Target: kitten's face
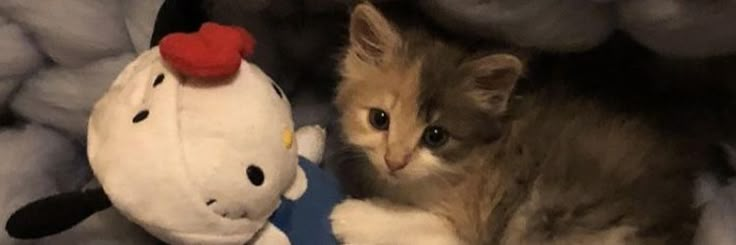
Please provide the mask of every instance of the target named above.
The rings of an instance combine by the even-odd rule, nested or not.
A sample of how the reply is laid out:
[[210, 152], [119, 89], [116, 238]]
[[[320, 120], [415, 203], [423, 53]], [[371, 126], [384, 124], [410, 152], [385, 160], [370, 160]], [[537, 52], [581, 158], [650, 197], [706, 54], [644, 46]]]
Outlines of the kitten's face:
[[336, 103], [341, 115], [340, 122], [347, 142], [363, 151], [382, 178], [390, 182], [412, 181], [453, 171], [456, 167], [469, 160], [473, 151], [497, 138], [501, 130], [498, 118], [505, 110], [507, 99], [521, 70], [521, 63], [515, 56], [500, 54], [472, 59], [461, 50], [423, 36], [417, 36], [411, 33], [399, 34], [389, 22], [372, 6], [363, 4], [356, 7], [351, 20], [350, 35], [351, 43], [342, 62], [342, 81], [338, 88]]

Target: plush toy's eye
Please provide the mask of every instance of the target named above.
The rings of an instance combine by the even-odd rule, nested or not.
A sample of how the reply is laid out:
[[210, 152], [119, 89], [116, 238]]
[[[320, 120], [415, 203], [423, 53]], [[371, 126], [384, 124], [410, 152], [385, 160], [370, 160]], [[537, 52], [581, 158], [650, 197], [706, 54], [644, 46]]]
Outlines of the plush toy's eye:
[[138, 123], [144, 120], [148, 117], [149, 113], [149, 111], [147, 110], [143, 110], [136, 114], [132, 120], [133, 123]]
[[246, 173], [248, 178], [250, 182], [256, 186], [259, 186], [263, 184], [265, 177], [263, 172], [259, 167], [251, 165], [246, 169]]
[[283, 92], [281, 90], [276, 84], [272, 83], [272, 86], [275, 91], [280, 98], [283, 98]]
[[159, 74], [155, 79], [153, 85], [153, 87], [155, 87], [162, 83], [165, 77], [164, 74]]

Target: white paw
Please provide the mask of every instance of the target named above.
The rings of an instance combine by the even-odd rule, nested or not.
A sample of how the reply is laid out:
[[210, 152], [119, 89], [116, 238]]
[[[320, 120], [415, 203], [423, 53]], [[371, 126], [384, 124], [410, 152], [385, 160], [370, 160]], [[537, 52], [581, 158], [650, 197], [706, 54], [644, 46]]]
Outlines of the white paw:
[[354, 199], [349, 199], [335, 206], [330, 217], [333, 233], [342, 244], [370, 244], [372, 239], [371, 238], [375, 236], [382, 236], [386, 234], [378, 234], [369, 222], [372, 222], [376, 217], [370, 217], [374, 212], [375, 207], [367, 202]]
[[348, 199], [335, 207], [330, 217], [334, 235], [344, 244], [398, 245], [411, 244], [442, 245], [456, 245], [462, 243], [445, 220], [421, 210], [399, 206], [375, 200], [367, 201]]
[[326, 138], [326, 133], [325, 129], [318, 125], [313, 125], [311, 126], [306, 126], [299, 128], [296, 132], [296, 138], [298, 149], [298, 153], [302, 156], [316, 164], [320, 163], [322, 160]]

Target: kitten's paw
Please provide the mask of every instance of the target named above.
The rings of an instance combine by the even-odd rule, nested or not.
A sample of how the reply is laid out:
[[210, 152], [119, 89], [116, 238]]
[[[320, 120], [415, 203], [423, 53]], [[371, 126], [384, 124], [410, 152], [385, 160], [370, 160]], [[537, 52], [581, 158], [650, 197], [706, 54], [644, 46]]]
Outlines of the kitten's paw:
[[381, 236], [384, 234], [376, 234], [377, 232], [371, 228], [372, 224], [367, 224], [372, 221], [370, 217], [374, 211], [372, 205], [365, 201], [353, 199], [349, 199], [339, 204], [334, 208], [330, 217], [333, 232], [337, 239], [341, 241], [344, 244], [370, 244], [371, 236]]
[[451, 226], [443, 219], [424, 211], [411, 208], [398, 206], [376, 200], [368, 201], [348, 199], [334, 208], [330, 218], [333, 232], [338, 239], [344, 244], [368, 244], [375, 245], [382, 244], [401, 245], [408, 244], [445, 245], [454, 245], [463, 244], [454, 232]]
[[299, 154], [309, 160], [318, 165], [322, 160], [325, 145], [326, 137], [326, 133], [325, 129], [318, 125], [313, 125], [311, 126], [306, 126], [299, 128], [296, 132], [296, 137]]

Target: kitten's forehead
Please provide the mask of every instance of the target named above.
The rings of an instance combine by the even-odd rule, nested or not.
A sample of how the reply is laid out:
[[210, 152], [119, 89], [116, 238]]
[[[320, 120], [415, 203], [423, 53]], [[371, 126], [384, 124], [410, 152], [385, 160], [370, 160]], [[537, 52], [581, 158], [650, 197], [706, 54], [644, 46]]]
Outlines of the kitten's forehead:
[[[457, 47], [436, 41], [429, 44], [419, 42], [414, 42], [415, 46], [410, 49], [415, 53], [407, 56], [417, 59], [421, 64], [418, 87], [419, 93], [415, 100], [418, 106], [417, 116], [428, 123], [444, 127], [456, 136], [468, 141], [485, 140], [497, 137], [499, 129], [496, 118], [489, 115], [469, 94], [476, 89], [471, 72], [461, 66], [471, 54]], [[410, 39], [408, 45], [412, 44]]]
[[409, 54], [421, 64], [418, 76], [419, 82], [416, 87], [419, 91], [419, 95], [416, 99], [421, 109], [420, 115], [429, 120], [434, 118], [433, 114], [445, 107], [469, 108], [474, 107], [471, 100], [466, 99], [465, 93], [472, 89], [468, 81], [470, 75], [469, 71], [464, 70], [460, 67], [464, 58], [467, 54], [461, 50], [451, 46], [437, 42], [427, 45], [423, 45], [417, 42], [414, 47], [409, 47], [413, 54]]

